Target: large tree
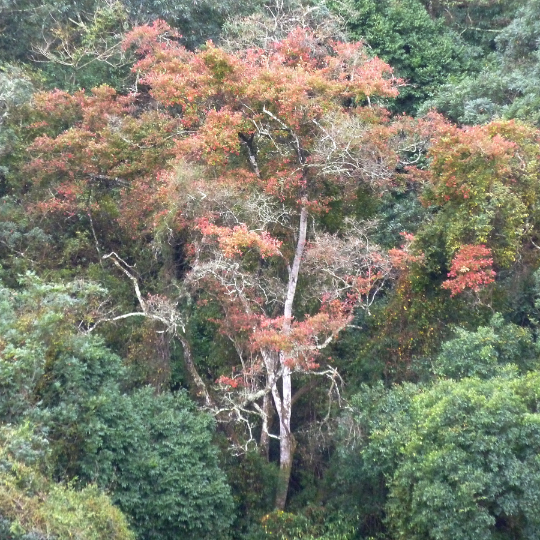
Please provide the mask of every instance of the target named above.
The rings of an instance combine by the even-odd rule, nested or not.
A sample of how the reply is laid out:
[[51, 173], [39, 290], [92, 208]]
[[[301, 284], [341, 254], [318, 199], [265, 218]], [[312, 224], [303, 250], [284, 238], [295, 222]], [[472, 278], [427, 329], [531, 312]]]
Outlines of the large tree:
[[[33, 126], [44, 133], [31, 147], [36, 157], [28, 166], [36, 180], [36, 194], [53, 193], [53, 198], [35, 203], [34, 211], [49, 214], [86, 214], [98, 224], [111, 205], [96, 194], [107, 186], [119, 190], [117, 222], [133, 237], [152, 235], [155, 249], [181, 235], [184, 240], [183, 257], [190, 270], [164, 295], [145, 297], [134, 271], [114, 252], [108, 258], [134, 283], [140, 309], [121, 318], [145, 316], [161, 322], [183, 342], [185, 362], [197, 389], [208, 407], [220, 406], [194, 365], [185, 324], [191, 299], [209, 299], [221, 307], [220, 331], [232, 341], [242, 364], [239, 377], [223, 373], [221, 405], [241, 419], [255, 412], [262, 418], [261, 445], [268, 448], [272, 415], [278, 414], [281, 474], [276, 503], [281, 508], [285, 504], [295, 444], [291, 428], [294, 374], [317, 373], [335, 376], [333, 368], [317, 370], [317, 354], [348, 324], [356, 306], [368, 307], [392, 269], [390, 257], [369, 241], [366, 230], [352, 219], [359, 185], [380, 193], [386, 189], [400, 160], [396, 147], [410, 147], [409, 121], [394, 126], [376, 100], [395, 97], [397, 91], [390, 67], [378, 58], [369, 57], [360, 44], [347, 44], [318, 39], [311, 31], [297, 29], [284, 40], [232, 55], [209, 43], [200, 51], [192, 53], [179, 44], [176, 34], [162, 22], [136, 29], [126, 38], [125, 47], [133, 47], [140, 59], [134, 68], [148, 95], [118, 98], [109, 88], [96, 89], [94, 96], [58, 94], [41, 98], [40, 121]], [[324, 216], [338, 206], [342, 209], [333, 230], [323, 227]], [[57, 120], [70, 114], [69, 129], [63, 131]], [[96, 243], [101, 232], [93, 227]]]

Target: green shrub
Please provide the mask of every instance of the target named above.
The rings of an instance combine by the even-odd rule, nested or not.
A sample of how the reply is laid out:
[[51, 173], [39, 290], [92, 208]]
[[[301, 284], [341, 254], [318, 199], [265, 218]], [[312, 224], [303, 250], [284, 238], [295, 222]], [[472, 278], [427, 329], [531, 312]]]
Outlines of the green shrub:
[[383, 479], [385, 485], [386, 503], [379, 514], [396, 539], [411, 540], [484, 540], [537, 539], [540, 535], [540, 516], [537, 510], [540, 503], [540, 419], [537, 406], [540, 395], [540, 372], [519, 376], [503, 367], [500, 375], [487, 380], [472, 378], [439, 381], [429, 388], [406, 385], [358, 396], [354, 402], [354, 424], [358, 436], [356, 445], [341, 449], [345, 456], [343, 468], [351, 467], [356, 455], [356, 463], [362, 467], [363, 475], [355, 478], [356, 482], [371, 478], [371, 485]]
[[128, 527], [127, 522], [120, 510], [112, 505], [110, 498], [93, 485], [78, 491], [69, 486], [52, 482], [40, 469], [46, 461], [48, 452], [46, 441], [35, 434], [27, 425], [16, 429], [7, 427], [0, 428], [0, 538], [23, 540], [101, 540], [105, 538], [113, 540], [133, 540], [134, 536]]

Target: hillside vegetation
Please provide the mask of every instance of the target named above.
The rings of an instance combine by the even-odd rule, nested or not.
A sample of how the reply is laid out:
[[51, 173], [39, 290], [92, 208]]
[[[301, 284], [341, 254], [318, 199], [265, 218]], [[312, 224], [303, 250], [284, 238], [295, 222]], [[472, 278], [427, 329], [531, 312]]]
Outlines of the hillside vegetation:
[[254, 1], [6, 0], [0, 9], [0, 539], [35, 540], [89, 539], [185, 540], [537, 540], [540, 536], [540, 347], [538, 342], [540, 319], [540, 0], [304, 0]]

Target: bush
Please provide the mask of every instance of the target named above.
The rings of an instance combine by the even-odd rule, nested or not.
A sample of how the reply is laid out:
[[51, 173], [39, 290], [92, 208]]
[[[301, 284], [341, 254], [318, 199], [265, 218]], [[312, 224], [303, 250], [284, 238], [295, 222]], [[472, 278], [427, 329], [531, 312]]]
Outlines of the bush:
[[[534, 372], [520, 377], [502, 367], [502, 374], [486, 380], [475, 378], [439, 381], [429, 389], [407, 385], [371, 393], [371, 407], [361, 395], [355, 401], [355, 426], [361, 438], [354, 451], [343, 449], [344, 454], [350, 453], [359, 457], [364, 470], [385, 479], [388, 495], [384, 509], [386, 523], [393, 533], [393, 538], [406, 540], [451, 540], [536, 539], [540, 537], [540, 517], [537, 510], [540, 503], [540, 415], [536, 410], [540, 392], [540, 373]], [[363, 413], [358, 407], [367, 406]]]
[[113, 540], [131, 540], [135, 537], [128, 527], [126, 519], [118, 509], [112, 505], [111, 500], [94, 486], [90, 486], [78, 491], [69, 486], [52, 482], [37, 466], [45, 463], [48, 454], [46, 442], [35, 434], [28, 425], [16, 429], [7, 427], [0, 428], [0, 538], [23, 540], [101, 540], [105, 538]]

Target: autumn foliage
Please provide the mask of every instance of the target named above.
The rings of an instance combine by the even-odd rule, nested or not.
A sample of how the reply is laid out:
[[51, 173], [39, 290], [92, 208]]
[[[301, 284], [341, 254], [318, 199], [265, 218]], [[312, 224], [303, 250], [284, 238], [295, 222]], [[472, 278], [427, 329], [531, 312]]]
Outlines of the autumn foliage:
[[452, 296], [467, 290], [471, 290], [477, 292], [482, 288], [490, 283], [494, 282], [496, 275], [492, 268], [493, 262], [490, 249], [483, 245], [465, 245], [460, 247], [452, 261], [448, 279], [442, 285], [442, 287], [449, 290]]
[[[382, 295], [389, 298], [387, 329], [400, 326], [394, 361], [412, 357], [416, 340], [435, 342], [433, 320], [423, 320], [416, 335], [410, 321], [424, 312], [426, 280], [436, 276], [437, 286], [430, 306], [457, 301], [440, 291], [440, 281], [452, 298], [468, 290], [476, 293], [496, 280], [494, 268], [510, 267], [522, 247], [538, 193], [538, 136], [536, 131], [510, 120], [467, 128], [455, 127], [434, 112], [421, 119], [391, 116], [383, 105], [397, 95], [400, 82], [386, 63], [371, 54], [362, 43], [343, 43], [317, 36], [312, 30], [299, 28], [265, 48], [252, 48], [232, 53], [209, 42], [196, 52], [184, 48], [176, 31], [159, 21], [129, 31], [122, 46], [136, 56], [137, 92], [122, 96], [107, 86], [71, 95], [60, 91], [36, 94], [26, 134], [32, 140], [24, 172], [31, 180], [26, 201], [28, 213], [46, 223], [88, 221], [97, 253], [106, 245], [122, 279], [139, 284], [136, 264], [121, 263], [122, 250], [128, 241], [144, 249], [152, 270], [166, 259], [151, 295], [135, 290], [142, 311], [133, 313], [169, 326], [162, 331], [180, 338], [188, 369], [206, 406], [233, 414], [255, 416], [260, 423], [261, 445], [268, 449], [272, 418], [278, 418], [273, 430], [279, 432], [281, 473], [276, 505], [284, 507], [295, 446], [291, 429], [294, 380], [337, 373], [325, 352], [362, 311], [368, 313]], [[207, 322], [234, 350], [236, 358], [204, 381], [191, 358], [189, 322], [194, 312], [210, 304], [215, 312]], [[422, 225], [400, 226], [401, 240], [371, 239], [378, 222], [360, 219], [359, 192], [381, 209], [391, 197], [420, 200], [416, 211], [430, 213]], [[204, 384], [217, 382], [220, 394], [212, 397]]]

